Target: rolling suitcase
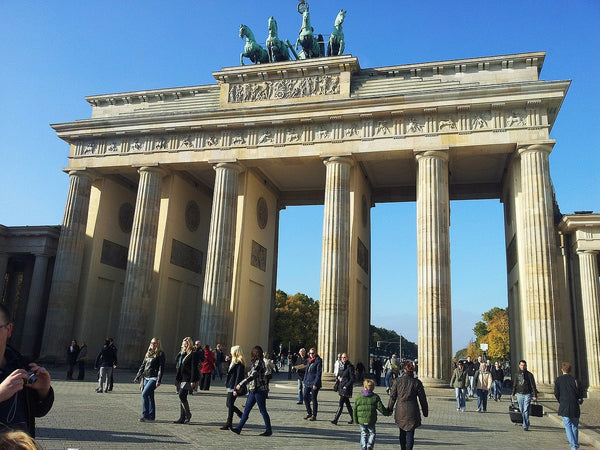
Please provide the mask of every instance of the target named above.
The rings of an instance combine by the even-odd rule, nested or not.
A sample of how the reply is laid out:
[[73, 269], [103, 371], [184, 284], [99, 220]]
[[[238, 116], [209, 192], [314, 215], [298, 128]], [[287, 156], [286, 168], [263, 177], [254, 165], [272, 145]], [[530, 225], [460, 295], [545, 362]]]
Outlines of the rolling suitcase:
[[511, 422], [515, 424], [522, 424], [523, 420], [523, 418], [520, 410], [519, 407], [511, 402], [509, 406], [509, 413]]

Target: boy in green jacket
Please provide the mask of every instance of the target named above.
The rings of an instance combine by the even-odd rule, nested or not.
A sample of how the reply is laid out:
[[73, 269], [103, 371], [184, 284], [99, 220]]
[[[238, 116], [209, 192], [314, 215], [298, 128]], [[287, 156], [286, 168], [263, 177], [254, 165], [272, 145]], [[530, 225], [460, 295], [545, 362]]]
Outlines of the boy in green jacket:
[[373, 449], [376, 433], [375, 424], [377, 420], [377, 409], [385, 416], [389, 416], [390, 412], [384, 406], [379, 396], [373, 392], [374, 388], [374, 381], [366, 378], [363, 382], [364, 389], [355, 397], [355, 402], [353, 412], [353, 422], [359, 424], [361, 434], [360, 443], [362, 450], [368, 450]]

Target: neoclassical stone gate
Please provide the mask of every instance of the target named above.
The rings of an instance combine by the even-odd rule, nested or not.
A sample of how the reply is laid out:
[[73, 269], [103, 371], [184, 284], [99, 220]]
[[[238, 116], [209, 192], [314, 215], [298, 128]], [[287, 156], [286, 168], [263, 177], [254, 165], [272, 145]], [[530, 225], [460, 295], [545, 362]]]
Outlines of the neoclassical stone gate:
[[355, 57], [343, 56], [224, 69], [214, 73], [215, 85], [133, 92], [87, 97], [92, 107], [92, 118], [52, 126], [70, 146], [68, 171], [70, 185], [45, 329], [44, 355], [59, 356], [72, 335], [96, 344], [108, 335], [116, 335], [121, 361], [138, 361], [150, 337], [159, 335], [168, 351], [175, 352], [183, 335], [192, 335], [209, 344], [269, 345], [276, 280], [279, 211], [289, 205], [324, 204], [323, 244], [318, 345], [326, 372], [332, 372], [336, 352], [349, 351], [354, 362], [368, 363], [368, 332], [370, 320], [370, 208], [378, 202], [417, 201], [419, 348], [420, 377], [428, 384], [447, 384], [452, 359], [449, 221], [449, 200], [498, 197], [505, 205], [509, 297], [513, 358], [526, 358], [541, 385], [553, 382], [560, 359], [574, 347], [573, 339], [561, 335], [562, 322], [571, 320], [558, 252], [553, 191], [547, 160], [555, 142], [548, 137], [570, 82], [538, 80], [545, 54], [541, 52], [364, 69]]

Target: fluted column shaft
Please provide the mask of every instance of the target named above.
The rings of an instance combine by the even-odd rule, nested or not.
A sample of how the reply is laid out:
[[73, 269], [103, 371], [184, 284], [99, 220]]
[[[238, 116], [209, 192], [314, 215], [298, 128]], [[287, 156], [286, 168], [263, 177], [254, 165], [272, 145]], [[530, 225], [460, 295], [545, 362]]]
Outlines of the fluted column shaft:
[[450, 378], [452, 351], [451, 297], [450, 278], [448, 154], [439, 150], [419, 153], [416, 157], [418, 166], [417, 183], [417, 256], [418, 278], [418, 320], [419, 376], [427, 385], [447, 384]]
[[580, 278], [582, 297], [582, 309], [584, 320], [584, 330], [588, 371], [588, 376], [589, 388], [591, 391], [600, 392], [600, 298], [599, 273], [597, 258], [597, 252], [589, 251], [579, 251]]
[[22, 339], [21, 352], [28, 355], [34, 355], [35, 347], [36, 343], [40, 342], [41, 337], [39, 334], [41, 330], [43, 309], [43, 297], [49, 258], [47, 255], [36, 255], [28, 298]]
[[[214, 189], [208, 245], [206, 269], [203, 292], [203, 298], [199, 334], [202, 343], [225, 343], [231, 341], [228, 337], [230, 326], [230, 311], [236, 231], [238, 186], [238, 177], [243, 169], [240, 165], [233, 163], [220, 163], [215, 166], [216, 176]], [[250, 346], [255, 343], [245, 343]]]
[[323, 373], [333, 373], [337, 353], [348, 352], [348, 321], [350, 254], [350, 173], [353, 162], [350, 158], [332, 157], [325, 161], [326, 169], [326, 184], [325, 189], [320, 296], [318, 339], [319, 352], [323, 360]]
[[56, 257], [42, 344], [42, 356], [63, 359], [65, 342], [71, 342], [77, 304], [79, 286], [84, 249], [85, 238], [92, 182], [92, 175], [85, 171], [69, 171], [70, 181], [65, 210]]
[[552, 147], [541, 145], [532, 145], [518, 149], [521, 159], [521, 172], [522, 200], [521, 204], [522, 224], [520, 247], [523, 251], [519, 258], [519, 264], [524, 278], [522, 282], [522, 303], [524, 310], [524, 355], [517, 355], [518, 359], [526, 359], [529, 367], [535, 374], [537, 384], [552, 385], [558, 372], [556, 322], [556, 293], [555, 288], [558, 284], [556, 261], [557, 250], [553, 218], [553, 197], [549, 166], [549, 155]]
[[157, 167], [143, 167], [138, 170], [140, 175], [128, 254], [128, 259], [125, 277], [118, 333], [117, 344], [119, 351], [119, 360], [130, 362], [136, 360], [142, 352], [145, 340], [150, 339], [148, 327], [150, 318], [153, 268], [156, 249], [161, 196], [161, 180], [165, 174], [163, 170]]

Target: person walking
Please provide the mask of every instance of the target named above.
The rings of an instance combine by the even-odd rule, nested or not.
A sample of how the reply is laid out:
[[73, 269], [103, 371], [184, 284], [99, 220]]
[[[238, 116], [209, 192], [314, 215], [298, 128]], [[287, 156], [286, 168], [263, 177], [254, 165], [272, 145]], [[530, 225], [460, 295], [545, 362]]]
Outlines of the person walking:
[[160, 340], [156, 338], [152, 338], [147, 351], [135, 378], [133, 382], [138, 383], [142, 382], [141, 388], [142, 404], [142, 415], [139, 420], [143, 422], [155, 420], [155, 401], [154, 390], [160, 386], [164, 370], [165, 362], [165, 357], [164, 353], [161, 349]]
[[425, 418], [429, 413], [426, 395], [422, 382], [413, 376], [415, 368], [412, 362], [408, 361], [403, 365], [405, 375], [396, 379], [392, 385], [388, 405], [390, 411], [395, 407], [394, 419], [399, 428], [399, 438], [401, 450], [412, 450], [414, 445], [415, 429], [421, 425], [421, 416], [419, 408], [419, 404]]
[[514, 400], [516, 394], [517, 403], [523, 418], [523, 430], [528, 431], [530, 426], [529, 415], [529, 407], [532, 400], [537, 402], [537, 391], [535, 379], [532, 373], [527, 370], [527, 364], [525, 360], [521, 360], [519, 363], [519, 371], [513, 386], [511, 399]]
[[77, 357], [81, 348], [78, 345], [76, 340], [72, 340], [70, 345], [67, 348], [67, 361], [68, 365], [67, 376], [66, 375], [67, 380], [73, 380], [73, 373], [74, 367], [77, 362]]
[[467, 399], [475, 396], [475, 392], [473, 386], [475, 373], [479, 367], [472, 361], [471, 356], [467, 356], [467, 360], [465, 364], [465, 369], [468, 375], [469, 383], [467, 387]]
[[501, 400], [504, 377], [504, 372], [500, 365], [500, 364], [497, 360], [492, 368], [491, 368], [490, 372], [492, 376], [493, 384], [493, 396], [495, 402]]
[[200, 390], [207, 391], [210, 389], [211, 379], [211, 375], [215, 368], [215, 355], [207, 344], [204, 347], [204, 359], [201, 364], [201, 371]]
[[306, 348], [301, 348], [295, 363], [294, 368], [296, 372], [298, 380], [298, 387], [297, 404], [304, 404], [304, 379], [306, 371], [307, 360], [306, 355]]
[[175, 384], [180, 400], [180, 417], [172, 423], [178, 424], [189, 423], [192, 416], [187, 398], [188, 394], [193, 390], [199, 378], [197, 358], [197, 354], [194, 350], [193, 341], [189, 336], [182, 340], [181, 349], [176, 360], [176, 373]]
[[259, 410], [263, 418], [266, 430], [259, 436], [272, 436], [272, 428], [270, 418], [266, 408], [267, 390], [265, 375], [266, 371], [264, 360], [264, 354], [263, 349], [259, 346], [255, 346], [251, 352], [251, 363], [248, 376], [235, 386], [235, 390], [233, 395], [237, 395], [235, 391], [240, 391], [244, 386], [248, 385], [249, 394], [244, 411], [237, 426], [230, 430], [239, 435], [248, 418], [250, 412], [256, 403], [258, 404]]
[[116, 369], [117, 365], [116, 361], [117, 359], [117, 347], [115, 346], [114, 339], [110, 337], [108, 339], [110, 343], [110, 345], [114, 353], [115, 363], [113, 366], [113, 370], [110, 372], [110, 376], [108, 378], [108, 388], [105, 392], [112, 392], [114, 384], [114, 369]]
[[88, 348], [86, 342], [83, 342], [80, 348], [77, 358], [78, 371], [78, 375], [77, 379], [80, 380], [84, 380], [85, 374], [85, 366], [87, 358]]
[[363, 382], [364, 389], [357, 395], [354, 402], [353, 419], [354, 423], [359, 424], [360, 432], [360, 444], [362, 450], [373, 450], [376, 436], [376, 429], [375, 425], [377, 420], [377, 410], [385, 416], [390, 414], [387, 408], [385, 408], [379, 396], [373, 392], [375, 384], [373, 380], [366, 378]]
[[226, 377], [226, 384], [227, 394], [226, 405], [228, 409], [228, 415], [225, 425], [219, 429], [224, 430], [231, 429], [234, 411], [241, 419], [242, 413], [235, 405], [235, 401], [238, 395], [236, 395], [235, 390], [236, 386], [244, 380], [245, 374], [245, 362], [242, 350], [239, 345], [235, 345], [230, 349], [231, 358]]
[[464, 367], [464, 363], [461, 361], [459, 361], [457, 366], [454, 370], [450, 382], [450, 387], [455, 388], [455, 393], [457, 404], [457, 411], [465, 412], [466, 408], [466, 400], [467, 388], [469, 383], [469, 379], [468, 374]]
[[304, 380], [304, 401], [307, 413], [304, 418], [310, 421], [316, 421], [318, 410], [318, 395], [319, 391], [322, 386], [321, 378], [322, 376], [322, 359], [317, 353], [315, 348], [311, 348], [308, 353], [308, 355]]
[[492, 378], [491, 374], [487, 369], [487, 365], [481, 362], [479, 370], [475, 372], [474, 379], [474, 388], [477, 394], [478, 398], [477, 403], [477, 407], [476, 411], [481, 413], [487, 411], [487, 405], [488, 395], [490, 390], [492, 386]]
[[97, 393], [110, 392], [109, 385], [110, 387], [110, 377], [114, 368], [117, 364], [116, 353], [111, 344], [109, 339], [106, 339], [103, 347], [100, 351], [95, 361], [95, 370], [99, 369], [98, 386], [96, 390]]
[[354, 381], [354, 367], [349, 360], [347, 354], [343, 353], [341, 356], [341, 366], [338, 372], [337, 380], [339, 399], [338, 409], [333, 420], [330, 420], [332, 424], [337, 425], [339, 418], [342, 413], [345, 404], [350, 416], [349, 424], [353, 424], [353, 412], [350, 400], [352, 393]]
[[580, 415], [580, 406], [583, 402], [583, 389], [580, 381], [571, 374], [572, 368], [571, 364], [563, 361], [561, 369], [562, 375], [555, 380], [554, 387], [554, 395], [559, 403], [558, 414], [562, 419], [565, 429], [568, 441], [571, 449], [579, 449], [578, 438], [578, 427]]
[[400, 369], [400, 362], [398, 359], [396, 354], [392, 354], [390, 358], [386, 362], [384, 366], [385, 374], [385, 380], [386, 392], [389, 394], [391, 386], [394, 380], [398, 377]]
[[376, 385], [380, 387], [381, 381], [381, 376], [383, 369], [383, 365], [380, 357], [378, 355], [373, 362], [372, 365], [372, 369]]
[[221, 344], [217, 344], [214, 354], [215, 356], [215, 369], [212, 373], [212, 380], [215, 380], [218, 375], [220, 381], [222, 379], [222, 366], [225, 361], [225, 356]]

